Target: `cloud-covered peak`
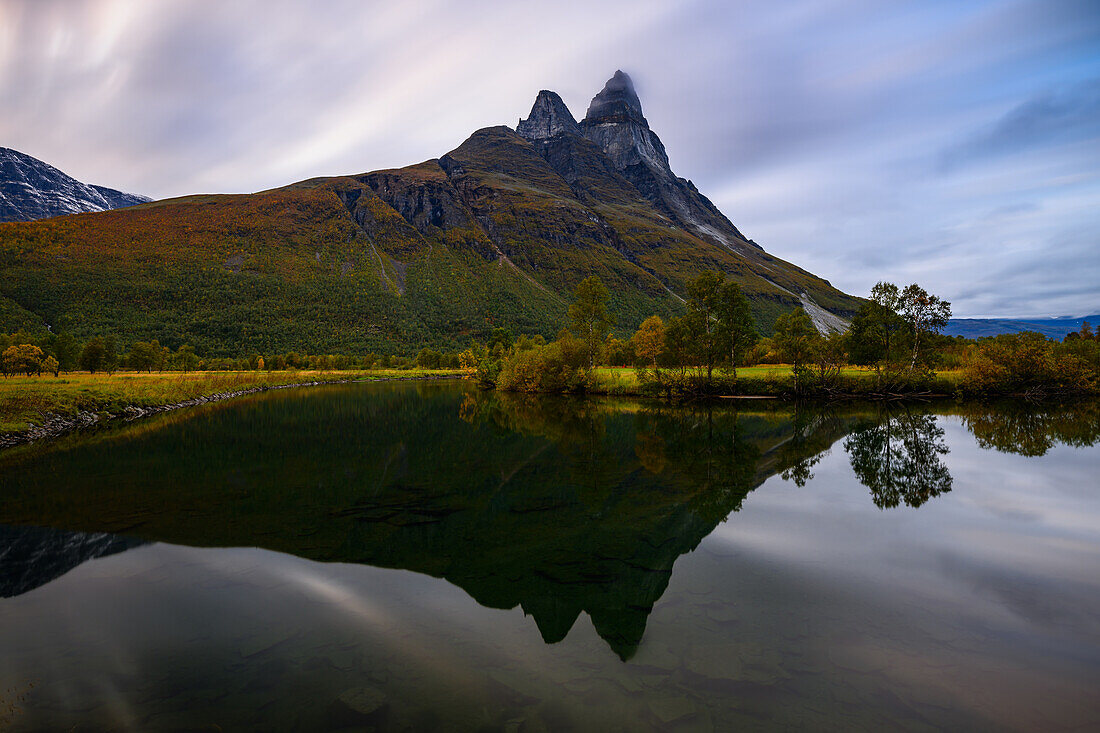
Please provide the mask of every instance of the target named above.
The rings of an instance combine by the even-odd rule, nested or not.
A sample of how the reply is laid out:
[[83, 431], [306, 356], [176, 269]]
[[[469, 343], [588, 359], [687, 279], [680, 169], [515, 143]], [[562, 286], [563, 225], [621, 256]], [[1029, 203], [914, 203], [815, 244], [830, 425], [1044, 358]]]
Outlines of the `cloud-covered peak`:
[[631, 78], [621, 70], [617, 70], [613, 76], [608, 80], [602, 90], [592, 99], [584, 121], [591, 123], [633, 121], [649, 126], [642, 113], [642, 108]]

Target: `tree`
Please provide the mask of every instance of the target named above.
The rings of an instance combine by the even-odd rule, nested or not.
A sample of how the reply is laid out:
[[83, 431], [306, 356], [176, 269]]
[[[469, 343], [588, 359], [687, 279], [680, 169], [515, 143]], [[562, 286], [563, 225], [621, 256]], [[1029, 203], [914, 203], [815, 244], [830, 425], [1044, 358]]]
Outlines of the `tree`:
[[581, 281], [574, 292], [574, 303], [569, 307], [568, 314], [571, 328], [583, 342], [587, 351], [589, 371], [595, 366], [596, 355], [614, 323], [614, 319], [607, 307], [610, 296], [609, 292], [598, 276], [593, 275]]
[[733, 370], [733, 375], [736, 380], [736, 366], [741, 357], [759, 337], [753, 326], [749, 303], [736, 283], [726, 281], [725, 274], [720, 272], [704, 272], [688, 286], [688, 312], [685, 317], [696, 356], [706, 369], [708, 383], [711, 379], [714, 366], [726, 362]]
[[103, 337], [104, 351], [104, 358], [103, 369], [111, 375], [119, 366], [119, 357], [115, 337], [111, 335]]
[[189, 372], [198, 368], [200, 361], [193, 349], [190, 345], [185, 344], [180, 346], [171, 358], [171, 361], [175, 367], [185, 372]]
[[59, 363], [60, 370], [68, 372], [73, 370], [78, 366], [81, 349], [80, 345], [73, 336], [66, 332], [63, 332], [58, 335], [54, 345], [54, 349], [55, 355]]
[[825, 336], [818, 336], [813, 342], [811, 348], [811, 357], [818, 369], [818, 379], [820, 384], [824, 385], [839, 376], [841, 368], [845, 362], [847, 338], [843, 333], [831, 332]]
[[498, 347], [501, 353], [510, 350], [514, 342], [514, 336], [510, 330], [502, 327], [494, 328], [486, 347], [492, 352]]
[[104, 339], [98, 336], [89, 340], [85, 345], [79, 357], [78, 364], [80, 368], [94, 374], [97, 371], [103, 370], [107, 362], [106, 345]]
[[155, 341], [151, 342], [135, 342], [131, 347], [125, 358], [126, 363], [129, 367], [138, 371], [152, 371], [157, 364], [160, 358], [160, 347], [158, 342]]
[[897, 286], [891, 283], [879, 282], [872, 288], [870, 300], [862, 304], [848, 331], [849, 358], [853, 364], [873, 365], [880, 374], [889, 368], [889, 364], [897, 358], [899, 349], [899, 336], [904, 333], [906, 322], [897, 312], [901, 295]]
[[441, 356], [440, 352], [425, 347], [417, 354], [416, 361], [417, 366], [427, 369], [436, 369], [440, 367]]
[[659, 316], [655, 315], [645, 319], [633, 337], [635, 352], [637, 356], [656, 367], [658, 357], [664, 348], [665, 334], [665, 324]]
[[806, 362], [812, 358], [816, 340], [820, 339], [820, 335], [807, 314], [801, 307], [790, 312], [780, 315], [775, 322], [773, 340], [784, 361], [791, 364], [796, 372]]
[[611, 365], [615, 365], [624, 366], [633, 364], [637, 357], [635, 349], [635, 345], [632, 339], [623, 340], [610, 336], [605, 346], [605, 351], [607, 363]]
[[673, 365], [678, 367], [681, 379], [684, 373], [684, 367], [691, 361], [693, 354], [692, 335], [688, 326], [686, 317], [670, 319], [665, 331], [664, 352]]
[[909, 326], [912, 343], [910, 370], [915, 369], [920, 353], [921, 335], [928, 333], [937, 333], [946, 326], [951, 316], [951, 308], [950, 303], [930, 294], [915, 283], [906, 287], [898, 299], [897, 310]]
[[50, 355], [42, 361], [42, 369], [48, 373], [52, 373], [55, 377], [55, 378], [59, 376], [60, 368], [60, 363], [54, 356]]
[[1, 356], [4, 374], [24, 374], [29, 377], [33, 374], [42, 374], [44, 353], [40, 347], [30, 344], [24, 343], [8, 347]]
[[745, 354], [751, 350], [760, 337], [754, 326], [750, 304], [737, 283], [730, 282], [725, 285], [722, 292], [720, 315], [720, 321], [728, 333], [729, 366], [736, 381], [736, 368], [743, 362]]

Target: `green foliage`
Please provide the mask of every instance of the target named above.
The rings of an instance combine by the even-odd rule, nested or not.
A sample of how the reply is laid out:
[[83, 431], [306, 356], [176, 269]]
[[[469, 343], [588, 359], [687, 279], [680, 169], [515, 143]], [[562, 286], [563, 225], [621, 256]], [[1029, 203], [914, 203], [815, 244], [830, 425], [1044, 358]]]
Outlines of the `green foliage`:
[[688, 313], [684, 317], [691, 340], [692, 351], [706, 369], [708, 382], [712, 377], [713, 368], [717, 365], [723, 365], [730, 369], [736, 379], [736, 367], [745, 353], [759, 337], [753, 326], [749, 305], [737, 283], [727, 281], [724, 272], [704, 272], [689, 285]]
[[899, 361], [906, 352], [905, 345], [902, 341], [905, 333], [905, 322], [896, 311], [899, 297], [897, 286], [890, 283], [879, 282], [872, 289], [870, 300], [862, 304], [848, 331], [848, 358], [852, 364], [873, 366], [880, 372]]
[[[671, 319], [664, 330], [664, 351], [660, 359], [665, 366], [671, 366], [679, 370], [676, 378], [662, 374], [655, 364], [652, 372], [643, 369], [640, 373], [641, 381], [652, 381], [652, 390], [710, 394], [715, 391], [714, 368], [720, 367], [729, 372], [736, 382], [736, 369], [759, 336], [753, 326], [749, 304], [737, 284], [726, 280], [725, 274], [718, 272], [704, 272], [690, 284], [687, 312], [683, 317]], [[700, 372], [693, 378], [687, 378], [684, 371], [689, 367], [695, 367]]]
[[778, 350], [784, 362], [792, 364], [797, 369], [812, 358], [816, 340], [821, 338], [809, 317], [803, 309], [797, 309], [779, 317], [774, 325], [773, 343]]
[[106, 341], [101, 337], [97, 336], [88, 341], [81, 352], [78, 362], [80, 368], [93, 374], [104, 369], [108, 359]]
[[[191, 345], [185, 344], [180, 346], [172, 356], [170, 362], [173, 367], [184, 372], [189, 372], [198, 369], [200, 365], [200, 361]], [[285, 368], [285, 359], [281, 356], [277, 356], [273, 363], [273, 368], [278, 369]], [[281, 362], [283, 366], [277, 366]]]
[[560, 339], [546, 345], [516, 352], [504, 363], [497, 385], [504, 391], [555, 393], [584, 391], [589, 382], [589, 375], [584, 358], [587, 352], [587, 347], [578, 348], [576, 340]]
[[432, 349], [424, 348], [418, 354], [416, 358], [416, 365], [422, 368], [427, 368], [436, 369], [440, 367], [442, 356], [440, 352]]
[[872, 290], [870, 300], [860, 308], [847, 334], [849, 359], [851, 363], [874, 366], [884, 388], [902, 383], [911, 383], [932, 380], [935, 354], [924, 347], [935, 342], [937, 332], [946, 326], [951, 314], [950, 304], [929, 293], [915, 283], [902, 290], [892, 283], [878, 282]]
[[574, 292], [574, 301], [568, 309], [570, 327], [574, 329], [584, 343], [587, 352], [589, 369], [594, 366], [601, 345], [605, 340], [615, 320], [608, 308], [610, 295], [606, 287], [598, 276], [592, 275], [579, 282]]
[[54, 346], [54, 354], [59, 363], [60, 370], [65, 371], [71, 371], [77, 367], [81, 351], [81, 345], [74, 337], [67, 332], [63, 332], [57, 336]]
[[161, 347], [155, 339], [151, 342], [134, 342], [123, 360], [127, 367], [139, 371], [163, 370], [167, 364], [170, 353], [167, 349]]

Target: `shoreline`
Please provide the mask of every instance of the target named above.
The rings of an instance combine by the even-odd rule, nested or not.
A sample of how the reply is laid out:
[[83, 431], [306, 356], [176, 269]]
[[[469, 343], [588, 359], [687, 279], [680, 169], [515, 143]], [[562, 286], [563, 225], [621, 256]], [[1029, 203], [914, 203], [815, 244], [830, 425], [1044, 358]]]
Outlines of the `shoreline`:
[[82, 410], [72, 415], [45, 412], [41, 414], [43, 420], [41, 424], [31, 425], [26, 429], [0, 434], [0, 453], [15, 447], [55, 439], [65, 435], [120, 420], [128, 422], [161, 413], [223, 401], [274, 390], [341, 384], [407, 381], [427, 381], [461, 379], [461, 375], [395, 376], [372, 378], [318, 380], [272, 385], [261, 385], [244, 389], [206, 395], [177, 402], [150, 406], [126, 405], [120, 412]]
[[[12, 448], [55, 439], [68, 434], [119, 421], [128, 422], [166, 412], [209, 404], [274, 390], [342, 384], [411, 381], [434, 381], [464, 379], [463, 373], [405, 376], [360, 377], [303, 381], [284, 384], [268, 384], [206, 395], [176, 402], [145, 406], [127, 404], [117, 411], [86, 409], [67, 415], [48, 411], [40, 413], [41, 423], [29, 425], [26, 429], [0, 433], [0, 455]], [[789, 392], [771, 393], [672, 395], [647, 394], [634, 390], [620, 392], [596, 389], [581, 393], [555, 393], [561, 396], [578, 398], [593, 397], [623, 397], [651, 401], [678, 402], [708, 402], [713, 403], [760, 400], [781, 403], [795, 403], [805, 401], [844, 402], [899, 402], [904, 401], [927, 402], [959, 401], [961, 396], [938, 392], [887, 393], [864, 392], [811, 392], [803, 394]], [[1017, 393], [973, 395], [961, 401], [1014, 398], [1035, 402], [1053, 399], [1091, 399], [1096, 395], [1077, 392], [1067, 393], [1054, 391], [1041, 393]], [[486, 391], [499, 391], [517, 395], [546, 395], [551, 393], [504, 390], [492, 386]]]

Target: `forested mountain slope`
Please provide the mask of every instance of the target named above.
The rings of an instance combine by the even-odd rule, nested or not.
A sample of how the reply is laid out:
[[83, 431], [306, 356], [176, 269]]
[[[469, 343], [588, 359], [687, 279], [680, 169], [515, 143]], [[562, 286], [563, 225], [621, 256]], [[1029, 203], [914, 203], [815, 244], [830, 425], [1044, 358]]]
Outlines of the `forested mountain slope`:
[[633, 330], [647, 315], [679, 312], [688, 282], [703, 270], [724, 270], [741, 284], [764, 331], [781, 312], [803, 304], [820, 326], [839, 326], [859, 302], [806, 271], [772, 256], [748, 239], [689, 182], [673, 176], [659, 138], [649, 130], [628, 78], [619, 72], [593, 101], [586, 119], [578, 124], [555, 93], [541, 91], [529, 117], [514, 130], [503, 126], [479, 130], [452, 152], [417, 165], [350, 176], [309, 180], [256, 194], [188, 196], [119, 210], [0, 225], [0, 329], [49, 327], [82, 336], [112, 332], [124, 341], [154, 338], [171, 347], [187, 342], [209, 355], [260, 352], [402, 351], [425, 345], [462, 345], [499, 327], [552, 336], [562, 327], [573, 287], [586, 276], [598, 274], [608, 286], [620, 330]]

